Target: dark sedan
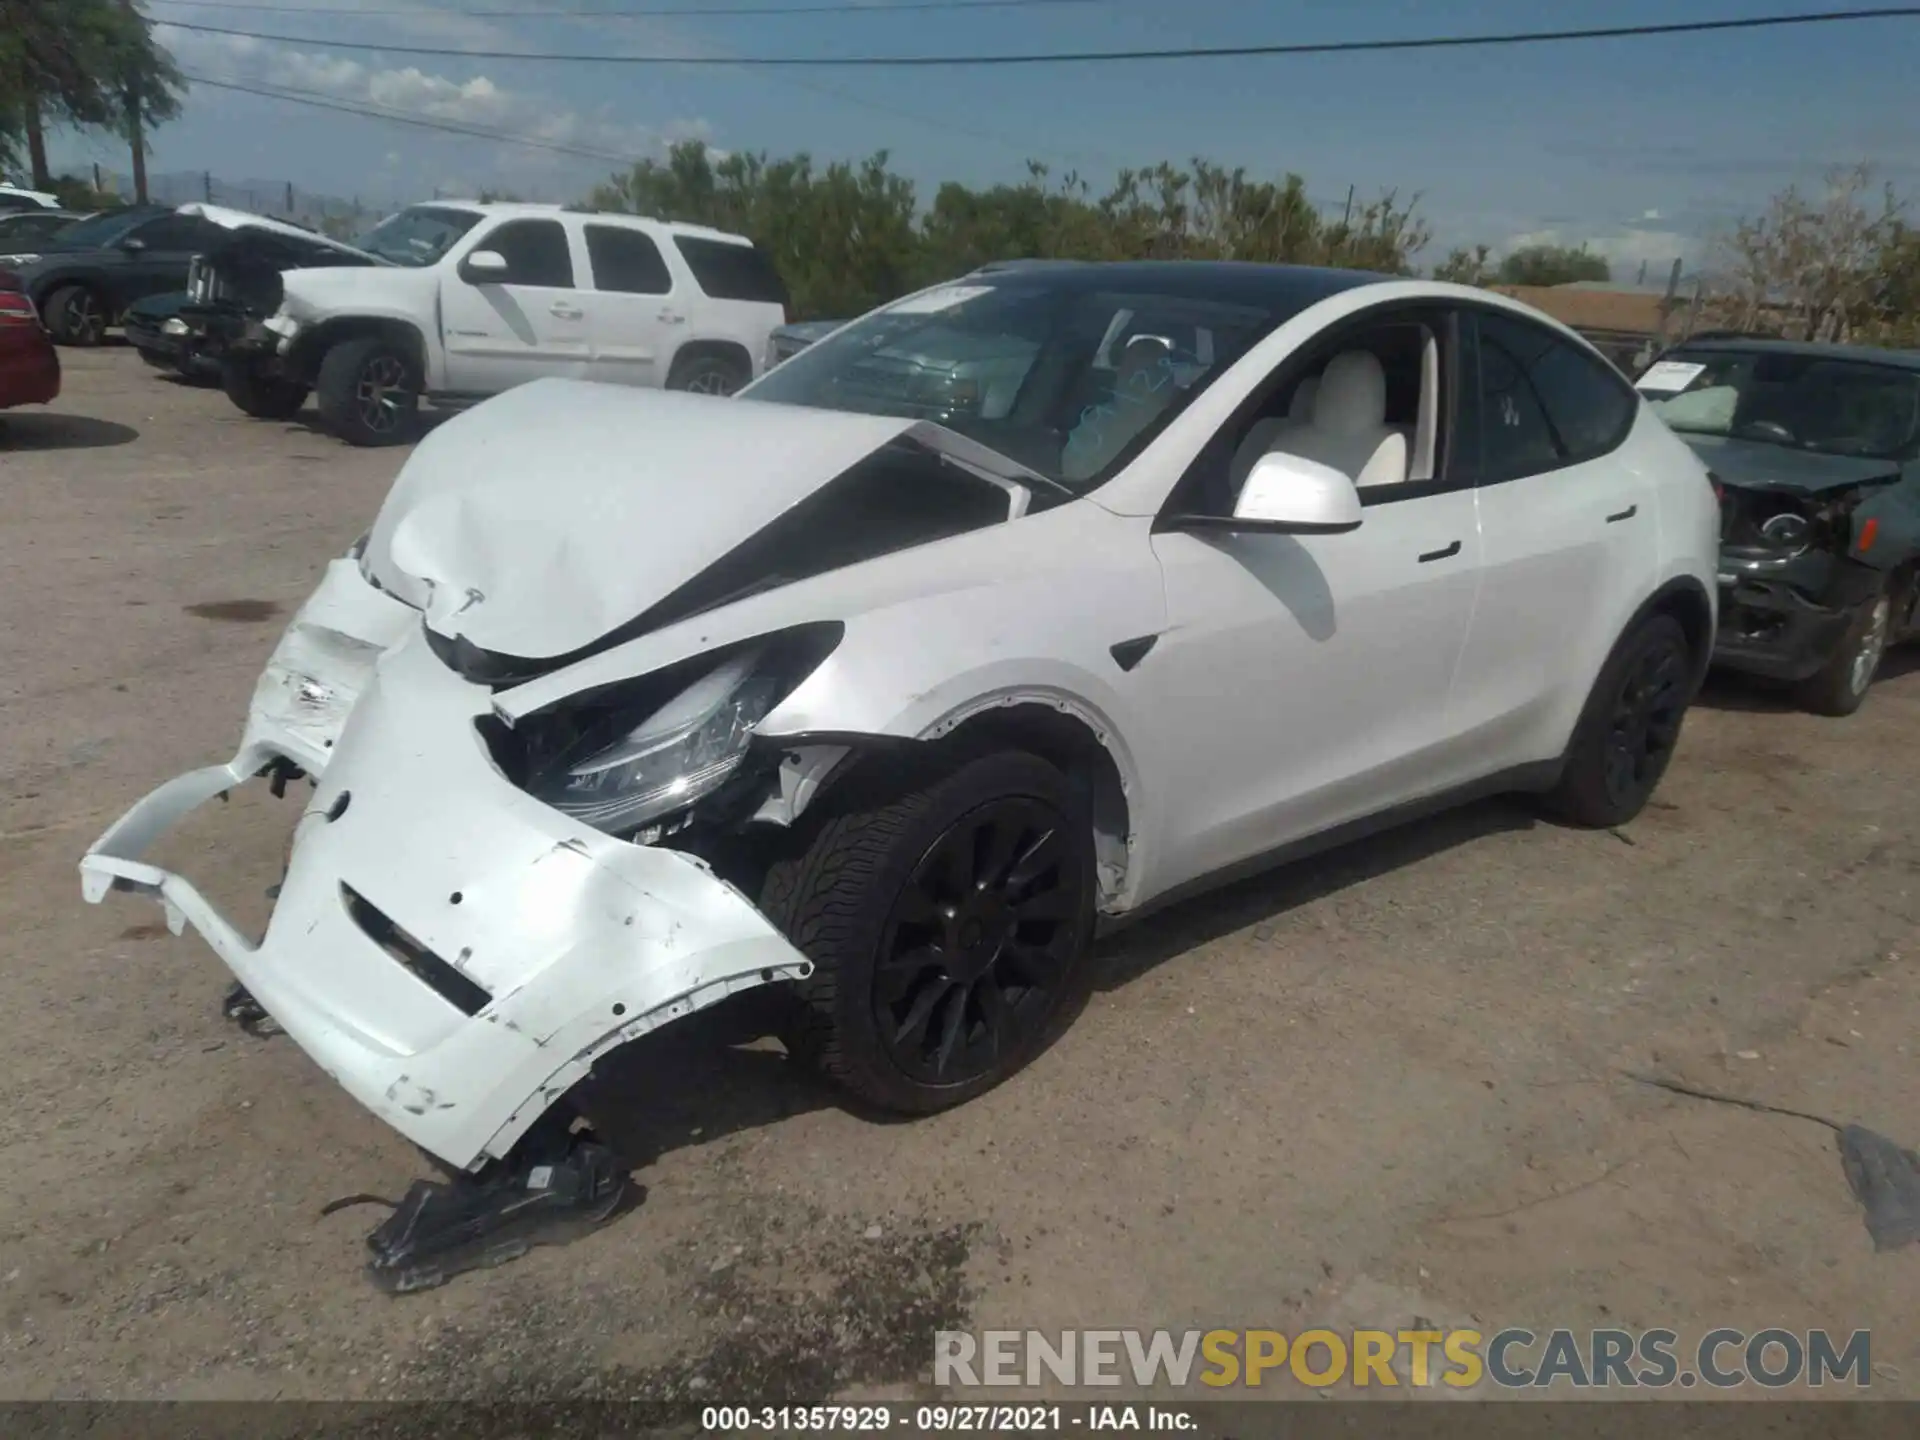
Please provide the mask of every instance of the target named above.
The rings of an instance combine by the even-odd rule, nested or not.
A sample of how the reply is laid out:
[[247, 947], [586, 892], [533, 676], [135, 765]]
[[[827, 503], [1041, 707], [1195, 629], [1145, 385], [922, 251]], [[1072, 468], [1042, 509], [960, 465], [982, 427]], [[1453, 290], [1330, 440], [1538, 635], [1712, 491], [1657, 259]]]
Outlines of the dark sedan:
[[30, 251], [12, 256], [7, 263], [18, 272], [56, 341], [73, 345], [96, 345], [134, 302], [149, 296], [184, 290], [193, 256], [226, 238], [225, 230], [203, 218], [152, 206], [132, 206], [95, 215], [49, 237]]
[[126, 309], [123, 320], [124, 337], [149, 366], [193, 379], [218, 380], [220, 372], [218, 361], [203, 353], [195, 330], [183, 313], [191, 301], [186, 292], [174, 292], [137, 301]]
[[1694, 448], [1713, 475], [1723, 511], [1717, 665], [1792, 684], [1805, 708], [1830, 715], [1847, 715], [1862, 705], [1888, 646], [1920, 637], [1920, 354], [1858, 346], [1808, 344], [1736, 335], [1696, 336], [1666, 354], [1635, 382], [1656, 413]]

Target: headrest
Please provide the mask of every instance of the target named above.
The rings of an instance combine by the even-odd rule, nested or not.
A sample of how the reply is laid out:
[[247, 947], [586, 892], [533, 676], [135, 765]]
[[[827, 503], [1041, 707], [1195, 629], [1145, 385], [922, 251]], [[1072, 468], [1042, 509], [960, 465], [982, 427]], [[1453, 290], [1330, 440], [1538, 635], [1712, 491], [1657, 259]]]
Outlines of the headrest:
[[1365, 350], [1348, 350], [1336, 355], [1325, 368], [1314, 399], [1313, 424], [1316, 429], [1342, 435], [1362, 434], [1385, 426], [1386, 385], [1383, 367], [1376, 356]]
[[1287, 419], [1300, 424], [1312, 423], [1314, 400], [1320, 382], [1318, 376], [1308, 376], [1300, 381], [1296, 387], [1287, 412]]

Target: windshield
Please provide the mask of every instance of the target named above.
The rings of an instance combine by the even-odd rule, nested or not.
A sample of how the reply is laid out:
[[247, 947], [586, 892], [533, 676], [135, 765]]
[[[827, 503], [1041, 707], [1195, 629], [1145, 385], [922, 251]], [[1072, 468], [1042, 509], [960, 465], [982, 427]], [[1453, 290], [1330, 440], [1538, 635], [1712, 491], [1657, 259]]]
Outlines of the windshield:
[[416, 205], [397, 213], [352, 243], [358, 248], [402, 266], [419, 267], [433, 264], [482, 217], [465, 210]]
[[1024, 274], [975, 277], [894, 303], [782, 362], [742, 395], [755, 400], [935, 421], [998, 451], [1050, 479], [1084, 492], [1111, 477], [1209, 383], [1282, 319], [1263, 307], [1140, 290], [1100, 288], [1082, 273], [1067, 279]]
[[1637, 383], [1653, 409], [1674, 431], [1758, 441], [1807, 451], [1870, 458], [1896, 458], [1910, 447], [1920, 426], [1920, 374], [1893, 367], [1816, 355], [1758, 351], [1681, 350], [1651, 368]]
[[91, 249], [109, 246], [134, 228], [167, 212], [148, 209], [136, 209], [103, 213], [75, 223], [57, 234], [58, 243], [63, 249]]

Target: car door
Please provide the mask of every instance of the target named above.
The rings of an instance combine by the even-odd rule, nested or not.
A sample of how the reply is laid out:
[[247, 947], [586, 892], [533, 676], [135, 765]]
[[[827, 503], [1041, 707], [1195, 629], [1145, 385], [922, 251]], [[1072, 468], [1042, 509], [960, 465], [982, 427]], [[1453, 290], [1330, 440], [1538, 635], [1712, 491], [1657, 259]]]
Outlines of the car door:
[[1481, 594], [1455, 688], [1455, 704], [1487, 770], [1554, 758], [1563, 748], [1599, 668], [1636, 607], [1656, 587], [1659, 567], [1658, 508], [1652, 475], [1631, 464], [1621, 447], [1641, 411], [1629, 384], [1602, 359], [1550, 328], [1521, 315], [1490, 310], [1470, 312], [1468, 367], [1478, 373], [1459, 424], [1473, 459], [1483, 549]]
[[[1166, 701], [1163, 752], [1175, 757], [1169, 777], [1166, 830], [1159, 838], [1170, 886], [1435, 791], [1460, 779], [1462, 761], [1449, 706], [1454, 671], [1469, 632], [1481, 551], [1471, 479], [1454, 475], [1444, 432], [1428, 478], [1361, 488], [1362, 523], [1347, 534], [1282, 534], [1160, 528], [1153, 541], [1165, 578], [1169, 624], [1150, 656]], [[1421, 316], [1443, 342], [1432, 403], [1443, 408], [1456, 364], [1444, 313]], [[1200, 465], [1217, 465], [1243, 443], [1230, 426]], [[1282, 400], [1294, 381], [1282, 379], [1269, 405]], [[1281, 370], [1305, 374], [1290, 360]], [[1230, 495], [1215, 502], [1230, 513]]]
[[184, 290], [193, 258], [227, 237], [228, 231], [195, 216], [167, 214], [140, 225], [121, 238], [117, 247], [125, 259], [110, 271], [115, 292], [112, 298], [117, 310], [149, 296]]
[[[586, 378], [591, 355], [585, 300], [575, 278], [586, 267], [577, 264], [569, 228], [560, 217], [512, 217], [474, 235], [442, 281], [442, 323], [447, 356], [447, 389], [458, 392], [491, 394], [546, 376]], [[493, 251], [505, 261], [504, 271], [483, 274], [469, 265], [472, 254]]]
[[653, 237], [637, 226], [586, 221], [583, 226], [591, 286], [585, 297], [592, 348], [591, 372], [596, 379], [620, 385], [663, 386], [672, 355], [687, 325], [677, 292], [688, 283], [676, 276]]

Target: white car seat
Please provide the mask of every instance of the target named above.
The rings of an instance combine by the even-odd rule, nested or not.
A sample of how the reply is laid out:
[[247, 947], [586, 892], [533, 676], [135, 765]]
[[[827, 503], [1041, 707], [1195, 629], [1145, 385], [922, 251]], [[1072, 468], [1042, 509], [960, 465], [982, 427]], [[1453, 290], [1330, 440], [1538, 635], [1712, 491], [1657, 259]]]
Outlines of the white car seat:
[[[1288, 453], [1325, 463], [1349, 476], [1360, 487], [1402, 482], [1409, 478], [1410, 428], [1386, 424], [1386, 380], [1380, 360], [1368, 350], [1350, 350], [1339, 353], [1328, 363], [1316, 387], [1301, 398], [1311, 382], [1301, 382], [1286, 418], [1257, 421], [1236, 453], [1229, 470], [1235, 496], [1257, 459], [1268, 453]], [[1305, 421], [1295, 417], [1305, 408]]]

